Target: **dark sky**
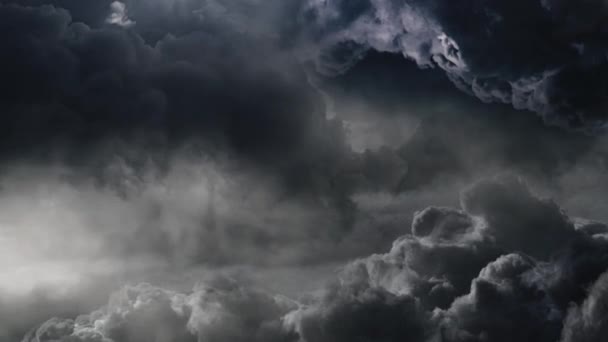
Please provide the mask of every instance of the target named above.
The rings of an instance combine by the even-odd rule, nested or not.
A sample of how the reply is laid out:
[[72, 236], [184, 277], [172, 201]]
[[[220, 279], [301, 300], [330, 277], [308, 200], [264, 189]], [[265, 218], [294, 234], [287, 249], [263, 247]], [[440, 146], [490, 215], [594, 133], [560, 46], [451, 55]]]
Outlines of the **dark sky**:
[[461, 2], [437, 0], [0, 0], [0, 342], [27, 342], [371, 342], [600, 341], [608, 332], [608, 220], [608, 149], [605, 135], [608, 98], [608, 2], [601, 0], [477, 0]]

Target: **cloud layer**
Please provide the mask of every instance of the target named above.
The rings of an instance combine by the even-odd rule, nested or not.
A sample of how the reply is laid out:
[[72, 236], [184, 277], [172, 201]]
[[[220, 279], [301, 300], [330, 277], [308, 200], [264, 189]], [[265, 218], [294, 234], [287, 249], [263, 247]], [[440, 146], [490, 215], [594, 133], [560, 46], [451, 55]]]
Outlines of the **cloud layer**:
[[503, 341], [524, 340], [547, 341], [597, 341], [606, 328], [605, 307], [606, 270], [608, 266], [608, 227], [602, 224], [570, 219], [553, 201], [534, 196], [520, 179], [507, 176], [478, 182], [462, 193], [462, 209], [431, 207], [417, 213], [412, 224], [412, 232], [396, 240], [388, 253], [369, 256], [349, 263], [338, 273], [338, 280], [319, 294], [296, 301], [250, 289], [224, 279], [203, 285], [186, 295], [146, 285], [125, 288], [116, 294], [106, 307], [75, 320], [51, 319], [25, 336], [24, 342], [59, 341], [103, 341], [122, 342], [154, 339], [160, 341], [241, 341], [245, 339], [265, 341], [400, 341], [406, 338], [413, 341]]
[[[29, 0], [25, 2], [10, 0], [8, 7], [52, 5], [54, 9], [47, 8], [46, 23], [40, 17], [31, 22], [36, 25], [52, 25], [44, 36], [33, 34], [30, 38], [41, 38], [40, 44], [31, 44], [20, 36], [33, 33], [9, 28], [10, 24], [24, 25], [28, 21], [17, 15], [5, 19], [5, 40], [11, 47], [16, 39], [24, 49], [12, 49], [0, 65], [29, 77], [42, 77], [37, 88], [23, 93], [19, 87], [3, 87], [25, 94], [40, 93], [74, 97], [84, 96], [85, 103], [122, 102], [117, 90], [134, 95], [131, 100], [120, 106], [125, 113], [139, 110], [156, 111], [143, 121], [159, 120], [198, 103], [185, 104], [187, 91], [177, 103], [169, 82], [179, 82], [187, 70], [195, 71], [183, 85], [209, 77], [227, 79], [222, 83], [213, 83], [229, 88], [232, 95], [250, 91], [230, 82], [236, 74], [241, 81], [258, 77], [249, 71], [274, 65], [293, 74], [297, 67], [284, 68], [289, 62], [284, 53], [301, 63], [313, 62], [321, 73], [334, 75], [345, 72], [362, 59], [369, 50], [401, 54], [425, 68], [431, 67], [443, 70], [458, 88], [486, 102], [511, 104], [516, 108], [539, 113], [547, 123], [593, 132], [602, 131], [605, 123], [607, 52], [605, 44], [606, 28], [604, 24], [608, 9], [604, 0], [588, 0], [578, 7], [561, 0], [473, 1], [463, 5], [454, 5], [451, 1], [386, 0], [328, 1], [306, 0], [273, 1], [237, 0], [226, 1], [178, 0], [128, 1], [98, 1], [93, 7], [69, 0]], [[94, 62], [93, 47], [111, 26], [130, 29], [131, 35], [108, 30], [103, 39], [114, 54], [103, 63]], [[248, 107], [247, 99], [240, 98], [233, 103], [209, 102], [209, 97], [200, 97], [198, 101], [206, 99], [205, 110], [218, 112], [227, 105]], [[209, 53], [227, 42], [225, 60], [197, 49], [192, 44], [206, 45]], [[77, 37], [64, 30], [71, 18], [93, 30], [80, 30]], [[71, 101], [70, 109], [91, 112], [82, 101]], [[35, 56], [53, 56], [39, 61], [20, 58], [19, 53]], [[220, 67], [215, 73], [196, 68], [205, 64]], [[199, 86], [199, 93], [224, 92], [224, 88], [207, 89]], [[104, 118], [105, 123], [121, 117], [114, 106], [114, 116]], [[74, 87], [89, 89], [89, 93], [74, 94]], [[105, 88], [93, 102], [90, 92]], [[296, 88], [288, 86], [283, 94], [290, 96]], [[179, 120], [192, 119], [192, 114], [182, 113]], [[275, 86], [264, 76], [263, 82], [271, 89]], [[22, 71], [24, 62], [36, 67]], [[304, 97], [298, 99], [292, 103], [308, 103]], [[238, 64], [237, 70], [220, 68]], [[55, 90], [52, 94], [44, 90], [45, 85]], [[105, 109], [96, 108], [97, 119]], [[269, 106], [264, 108], [273, 111], [281, 108]], [[48, 84], [50, 77], [59, 84]], [[183, 61], [178, 68], [171, 64]], [[84, 82], [81, 87], [73, 82]], [[36, 74], [23, 72], [37, 70]]]
[[[405, 336], [416, 341], [570, 340], [580, 335], [594, 341], [602, 332], [606, 261], [605, 224], [567, 216], [555, 202], [539, 198], [518, 179], [483, 180], [464, 192], [457, 209], [461, 184], [509, 169], [531, 176], [533, 188], [556, 194], [570, 213], [605, 220], [603, 181], [608, 158], [602, 138], [546, 127], [538, 117], [511, 107], [539, 112], [547, 123], [598, 132], [604, 125], [603, 102], [605, 90], [604, 2], [590, 0], [574, 7], [566, 1], [474, 1], [457, 7], [448, 1], [176, 0], [123, 1], [39, 0], [5, 0], [0, 5], [0, 74], [0, 112], [0, 269], [9, 270], [0, 274], [0, 339], [20, 341], [24, 330], [53, 315], [71, 317], [101, 305], [110, 289], [146, 280], [157, 285], [125, 286], [101, 309], [72, 320], [54, 319], [32, 330], [25, 341], [244, 341], [402, 341]], [[227, 280], [210, 281], [187, 293], [193, 281], [219, 270], [252, 273], [256, 284]], [[351, 259], [331, 286], [300, 298], [296, 295], [317, 287], [335, 265]], [[405, 231], [415, 209], [436, 204], [414, 215], [411, 232], [397, 239], [388, 253], [381, 254]], [[459, 92], [453, 84], [487, 103]], [[505, 325], [514, 318], [520, 329]], [[294, 295], [294, 301], [274, 293]]]

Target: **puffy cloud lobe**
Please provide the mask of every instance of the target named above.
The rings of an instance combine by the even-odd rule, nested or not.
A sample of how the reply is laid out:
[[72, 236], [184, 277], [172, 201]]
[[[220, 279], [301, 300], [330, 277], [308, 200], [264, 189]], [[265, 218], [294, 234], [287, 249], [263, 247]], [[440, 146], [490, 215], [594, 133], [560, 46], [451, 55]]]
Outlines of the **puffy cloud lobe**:
[[412, 234], [417, 237], [427, 237], [431, 239], [439, 241], [444, 240], [455, 240], [458, 235], [463, 235], [472, 227], [473, 223], [471, 217], [464, 212], [447, 208], [429, 207], [421, 212], [417, 213], [413, 219], [412, 228]]
[[458, 87], [486, 102], [511, 103], [515, 108], [536, 111], [549, 123], [581, 129], [593, 130], [602, 129], [605, 123], [606, 71], [608, 64], [606, 59], [605, 32], [602, 19], [607, 15], [605, 2], [600, 0], [585, 1], [583, 6], [574, 6], [568, 1], [471, 1], [464, 5], [448, 1], [388, 0], [366, 1], [310, 1], [303, 5], [301, 17], [307, 37], [321, 45], [323, 51], [332, 51], [337, 46], [355, 44], [358, 48], [351, 53], [352, 58], [328, 59], [325, 52], [321, 53], [320, 70], [345, 70], [366, 48], [386, 52], [400, 53], [422, 65], [442, 68]]
[[181, 294], [144, 284], [126, 287], [113, 295], [106, 307], [75, 319], [51, 319], [29, 333], [22, 341], [27, 342], [60, 341], [89, 342], [116, 342], [157, 341], [161, 342], [228, 341], [295, 341], [297, 336], [283, 327], [282, 316], [294, 308], [294, 304], [289, 300], [257, 291], [247, 289], [231, 281], [215, 282], [214, 287], [202, 286], [190, 294]]
[[411, 296], [395, 295], [381, 288], [360, 288], [348, 286], [342, 286], [331, 290], [321, 302], [314, 307], [291, 313], [287, 318], [297, 322], [295, 330], [300, 333], [303, 341], [317, 341], [322, 342], [358, 340], [367, 342], [378, 341], [400, 341], [406, 338], [411, 341], [423, 341], [429, 333], [430, 326], [426, 318], [427, 314], [421, 310], [420, 306], [415, 298]]
[[535, 267], [535, 262], [520, 254], [510, 254], [501, 257], [489, 264], [482, 270], [477, 278], [473, 279], [470, 291], [467, 295], [457, 298], [448, 310], [436, 313], [440, 320], [440, 334], [445, 341], [505, 341], [522, 340], [553, 341], [557, 339], [560, 329], [562, 317], [546, 294], [539, 290], [532, 284], [526, 282], [525, 275]]
[[[570, 303], [582, 303], [586, 296], [584, 289], [592, 284], [608, 267], [606, 256], [606, 242], [602, 236], [605, 226], [596, 222], [572, 222], [553, 202], [535, 197], [519, 179], [510, 177], [504, 177], [477, 183], [463, 193], [463, 210], [431, 207], [417, 213], [412, 225], [412, 235], [407, 235], [396, 241], [390, 252], [354, 261], [341, 272], [339, 281], [320, 302], [312, 305], [302, 315], [301, 336], [311, 336], [307, 341], [324, 340], [319, 331], [329, 331], [328, 324], [344, 327], [349, 326], [353, 307], [363, 310], [370, 293], [376, 294], [374, 303], [383, 301], [386, 309], [403, 301], [410, 302], [410, 308], [394, 313], [409, 328], [397, 337], [390, 334], [400, 330], [381, 323], [368, 329], [384, 333], [369, 339], [393, 341], [409, 338], [413, 341], [508, 341], [521, 340], [554, 341], [559, 340]], [[348, 329], [343, 329], [341, 335], [333, 332], [332, 339], [336, 341], [352, 339]], [[340, 324], [332, 322], [334, 312], [341, 312]], [[560, 236], [555, 241], [546, 239], [554, 235]], [[543, 233], [538, 235], [533, 229], [543, 229]], [[415, 319], [412, 312], [418, 312]]]
[[603, 274], [593, 286], [590, 291], [588, 298], [580, 305], [571, 308], [564, 323], [564, 329], [562, 333], [562, 342], [581, 341], [581, 342], [596, 341], [600, 341], [608, 332], [608, 325], [607, 316], [608, 304], [607, 300], [608, 288], [607, 289], [608, 274]]
[[511, 251], [520, 251], [540, 259], [545, 259], [557, 251], [561, 250], [573, 241], [576, 236], [573, 224], [557, 204], [549, 199], [541, 199], [534, 197], [519, 179], [508, 177], [501, 182], [481, 181], [463, 194], [462, 199], [462, 206], [469, 214], [482, 216], [486, 222], [486, 229], [493, 239], [504, 248]]

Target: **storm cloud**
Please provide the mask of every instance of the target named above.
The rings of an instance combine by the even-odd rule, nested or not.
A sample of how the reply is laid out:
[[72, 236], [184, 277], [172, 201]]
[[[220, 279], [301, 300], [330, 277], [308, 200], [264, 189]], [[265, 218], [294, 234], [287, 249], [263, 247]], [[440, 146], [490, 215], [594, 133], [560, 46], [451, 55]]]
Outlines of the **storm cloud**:
[[608, 227], [598, 223], [591, 224], [571, 219], [552, 201], [533, 195], [519, 178], [508, 176], [478, 182], [462, 193], [462, 209], [431, 207], [417, 213], [412, 225], [412, 232], [396, 240], [388, 253], [372, 255], [349, 263], [338, 274], [338, 279], [317, 295], [294, 301], [243, 288], [234, 282], [223, 280], [213, 285], [205, 285], [184, 296], [146, 285], [126, 288], [113, 297], [108, 306], [75, 320], [52, 319], [31, 331], [24, 341], [43, 341], [47, 338], [81, 341], [136, 341], [140, 338], [180, 341], [203, 339], [222, 341], [240, 341], [244, 337], [269, 341], [348, 341], [354, 338], [364, 341], [399, 341], [407, 338], [413, 341], [509, 341], [517, 340], [562, 341], [580, 340], [595, 341], [605, 329], [604, 316], [605, 271], [608, 266]]
[[592, 131], [601, 130], [605, 123], [606, 84], [604, 80], [607, 66], [605, 38], [606, 32], [605, 21], [607, 10], [605, 0], [585, 1], [579, 6], [566, 1], [472, 1], [465, 4], [456, 4], [450, 1], [348, 1], [306, 1], [300, 19], [306, 23], [304, 36], [323, 47], [316, 60], [320, 70], [327, 73], [343, 72], [362, 57], [367, 49], [402, 54], [422, 67], [442, 68], [457, 87], [485, 102], [508, 103], [519, 109], [537, 112], [550, 124]]
[[[226, 341], [515, 341], [595, 341], [606, 331], [603, 320], [608, 252], [604, 192], [608, 158], [603, 137], [605, 84], [604, 1], [586, 1], [575, 6], [566, 1], [475, 1], [457, 5], [447, 1], [179, 0], [120, 1], [8, 0], [0, 2], [0, 224], [0, 340], [33, 342]], [[491, 178], [505, 172], [523, 175]]]
[[[100, 1], [90, 4], [74, 1], [29, 0], [24, 2], [10, 0], [4, 11], [30, 6], [32, 14], [47, 5], [47, 22], [34, 25], [54, 25], [36, 47], [19, 36], [32, 33], [10, 27], [11, 23], [21, 26], [26, 22], [17, 15], [5, 20], [3, 32], [20, 44], [14, 44], [6, 37], [6, 44], [23, 48], [11, 51], [12, 57], [2, 61], [7, 71], [28, 75], [14, 65], [17, 61], [31, 67], [28, 71], [38, 70], [36, 77], [53, 78], [54, 86], [38, 80], [38, 93], [47, 85], [63, 96], [77, 97], [94, 91], [93, 84], [107, 89], [97, 95], [97, 103], [126, 100], [111, 94], [121, 89], [130, 90], [133, 96], [122, 107], [127, 112], [156, 111], [145, 118], [130, 118], [129, 123], [175, 117], [174, 111], [184, 116], [185, 99], [175, 101], [167, 79], [172, 73], [174, 82], [180, 82], [174, 62], [182, 62], [180, 66], [196, 69], [197, 73], [190, 75], [190, 85], [204, 77], [227, 77], [222, 86], [229, 87], [231, 95], [246, 92], [244, 83], [237, 86], [229, 81], [252, 79], [251, 69], [281, 69], [294, 77], [295, 63], [313, 63], [321, 74], [337, 75], [351, 69], [371, 50], [402, 55], [424, 68], [442, 69], [457, 87], [485, 102], [510, 104], [518, 109], [539, 113], [547, 123], [593, 132], [601, 131], [604, 125], [606, 52], [604, 19], [608, 10], [603, 0], [590, 0], [579, 6], [572, 6], [568, 1], [475, 1], [459, 6], [447, 1], [271, 1], [235, 0], [222, 2], [193, 0], [147, 1]], [[87, 43], [89, 37], [96, 37], [105, 31], [106, 44], [115, 39], [114, 56], [103, 63], [94, 63], [93, 43]], [[83, 24], [92, 30], [79, 33], [80, 46], [68, 36], [72, 28], [62, 31], [71, 21]], [[205, 109], [219, 115], [228, 110], [219, 98], [215, 104], [206, 99]], [[16, 53], [28, 53], [31, 59], [44, 54], [23, 49], [45, 49], [48, 63], [20, 58]], [[200, 65], [239, 66], [234, 69], [201, 72]], [[211, 53], [227, 42], [225, 60]], [[92, 112], [91, 108], [82, 108], [83, 103], [93, 103], [88, 96], [81, 100], [77, 111]], [[100, 124], [125, 117], [114, 112], [113, 116], [106, 116]], [[237, 99], [230, 107], [241, 105], [250, 109], [245, 99]], [[287, 94], [298, 91], [297, 87], [280, 88]], [[102, 116], [103, 109], [97, 107], [91, 115]], [[271, 87], [274, 80], [265, 77], [261, 81]], [[65, 93], [77, 86], [82, 94]], [[206, 115], [197, 116], [196, 122], [204, 124]], [[292, 103], [309, 103], [305, 96]], [[121, 30], [111, 30], [111, 26], [129, 29], [127, 33]], [[199, 87], [201, 92], [223, 91]], [[77, 101], [70, 101], [70, 110], [79, 105]], [[53, 40], [64, 47], [49, 45]], [[86, 82], [87, 88], [73, 82]], [[34, 34], [31, 38], [43, 38]]]

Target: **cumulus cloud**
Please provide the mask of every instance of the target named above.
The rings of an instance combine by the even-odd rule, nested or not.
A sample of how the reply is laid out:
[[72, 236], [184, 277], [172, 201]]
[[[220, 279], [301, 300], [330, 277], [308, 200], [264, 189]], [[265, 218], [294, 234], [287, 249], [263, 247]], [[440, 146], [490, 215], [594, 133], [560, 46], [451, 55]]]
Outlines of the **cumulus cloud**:
[[[90, 339], [120, 341], [141, 338], [186, 341], [196, 336], [215, 341], [240, 341], [245, 338], [275, 341], [400, 341], [406, 338], [413, 341], [501, 341], [525, 340], [546, 341], [597, 340], [604, 330], [604, 313], [605, 272], [608, 267], [608, 242], [606, 225], [569, 219], [554, 203], [532, 194], [518, 178], [501, 177], [476, 183], [464, 192], [462, 209], [430, 207], [418, 213], [412, 224], [412, 233], [397, 239], [389, 253], [372, 255], [349, 263], [339, 272], [337, 280], [321, 292], [294, 301], [247, 289], [233, 282], [222, 281], [200, 287], [191, 294], [183, 295], [149, 286], [129, 287], [118, 293], [106, 308], [74, 320], [52, 319], [33, 330], [24, 340], [39, 342], [41, 337]], [[544, 237], [553, 235], [564, 237], [547, 241]], [[537, 229], [545, 232], [544, 236], [535, 235]]]
[[583, 342], [590, 341], [599, 341], [605, 336], [607, 327], [606, 316], [606, 283], [607, 275], [603, 274], [597, 281], [590, 290], [588, 298], [581, 304], [570, 309], [564, 323], [564, 329], [562, 333], [562, 342], [579, 341]]
[[[533, 212], [542, 212], [552, 207], [552, 203], [532, 195], [518, 179], [509, 177], [480, 182], [463, 193], [464, 210], [432, 207], [418, 213], [412, 224], [412, 234], [397, 240], [389, 253], [370, 256], [351, 263], [340, 273], [340, 280], [325, 298], [300, 313], [302, 320], [301, 333], [312, 337], [309, 341], [323, 340], [319, 332], [330, 331], [331, 326], [350, 327], [351, 319], [357, 321], [364, 309], [373, 319], [366, 320], [372, 327], [360, 323], [354, 327], [364, 326], [373, 336], [359, 333], [370, 341], [377, 340], [396, 341], [410, 338], [414, 341], [503, 341], [524, 340], [555, 341], [570, 328], [563, 328], [566, 315], [577, 316], [576, 309], [569, 309], [570, 303], [582, 303], [586, 296], [584, 289], [593, 284], [608, 266], [604, 252], [606, 248], [604, 237], [585, 223], [575, 225], [557, 209], [552, 213], [543, 213], [543, 222], [528, 223]], [[567, 242], [549, 241], [551, 253], [544, 249], [545, 237], [560, 233], [561, 228], [569, 231]], [[347, 328], [334, 332], [331, 341], [348, 340], [352, 331]], [[402, 309], [384, 319], [383, 312], [401, 304], [409, 303]], [[494, 206], [492, 201], [499, 199], [507, 201], [500, 216], [493, 210], [501, 211], [502, 206]], [[552, 232], [537, 238], [534, 234], [536, 229], [547, 229]], [[391, 328], [390, 321], [398, 317], [401, 325]], [[526, 209], [516, 212], [509, 208], [525, 204]], [[486, 203], [485, 207], [472, 207], [470, 201]], [[535, 242], [536, 249], [527, 246], [528, 240]], [[600, 291], [599, 284], [587, 301]], [[514, 227], [526, 227], [525, 229], [510, 231]], [[513, 240], [509, 233], [522, 237]], [[331, 316], [332, 312], [340, 312], [339, 316]]]
[[202, 284], [190, 294], [184, 294], [170, 291], [144, 284], [126, 287], [114, 294], [107, 305], [101, 309], [74, 319], [51, 319], [29, 333], [24, 337], [23, 342], [58, 341], [80, 341], [84, 342], [103, 341], [121, 342], [134, 341], [176, 341], [183, 342], [204, 340], [209, 341], [295, 341], [294, 336], [283, 327], [282, 316], [296, 305], [288, 299], [245, 288], [227, 279], [215, 281], [213, 287]]

